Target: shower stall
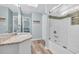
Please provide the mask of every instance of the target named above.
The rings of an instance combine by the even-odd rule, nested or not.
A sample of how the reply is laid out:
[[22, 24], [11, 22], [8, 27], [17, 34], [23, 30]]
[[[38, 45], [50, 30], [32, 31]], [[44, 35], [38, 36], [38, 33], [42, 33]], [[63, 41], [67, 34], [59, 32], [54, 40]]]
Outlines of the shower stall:
[[79, 9], [78, 11], [79, 5], [72, 4], [74, 5], [69, 4], [68, 6], [68, 4], [66, 5], [64, 4], [58, 7], [54, 10], [53, 10], [52, 14], [51, 12], [48, 20], [49, 22], [49, 28], [48, 26], [49, 30], [49, 45], [48, 43], [49, 46], [48, 47], [53, 49], [55, 52], [56, 53], [64, 53], [68, 54], [69, 53], [78, 54], [79, 52], [79, 43], [78, 45], [79, 39], [77, 38], [79, 38], [78, 34], [79, 36]]

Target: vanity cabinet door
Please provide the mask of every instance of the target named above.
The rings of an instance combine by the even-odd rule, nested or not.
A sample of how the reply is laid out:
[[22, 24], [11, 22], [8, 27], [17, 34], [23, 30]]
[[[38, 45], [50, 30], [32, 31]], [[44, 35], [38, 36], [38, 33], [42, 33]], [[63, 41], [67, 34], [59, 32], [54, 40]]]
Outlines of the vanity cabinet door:
[[19, 53], [22, 54], [31, 54], [31, 40], [27, 40], [19, 44]]
[[18, 44], [12, 44], [10, 45], [4, 45], [0, 46], [0, 54], [18, 54], [19, 50], [18, 52], [19, 47]]

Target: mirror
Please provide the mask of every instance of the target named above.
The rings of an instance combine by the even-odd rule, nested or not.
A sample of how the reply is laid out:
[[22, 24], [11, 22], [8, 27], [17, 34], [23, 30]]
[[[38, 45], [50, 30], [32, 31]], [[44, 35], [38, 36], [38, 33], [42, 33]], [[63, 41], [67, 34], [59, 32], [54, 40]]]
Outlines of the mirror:
[[21, 8], [23, 8], [22, 4], [19, 5], [17, 5], [17, 9], [18, 11], [19, 12], [15, 13], [14, 18], [14, 32], [18, 32], [16, 33], [21, 32], [30, 32], [30, 19], [32, 19], [28, 16], [26, 16], [28, 15], [23, 13], [23, 9]]

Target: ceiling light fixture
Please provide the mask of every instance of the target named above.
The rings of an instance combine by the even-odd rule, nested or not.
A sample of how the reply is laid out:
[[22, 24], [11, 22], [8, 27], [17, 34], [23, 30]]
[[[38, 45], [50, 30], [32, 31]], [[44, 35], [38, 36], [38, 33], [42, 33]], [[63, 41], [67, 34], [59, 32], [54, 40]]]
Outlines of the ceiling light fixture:
[[38, 4], [27, 4], [28, 6], [35, 7], [35, 8], [38, 7]]

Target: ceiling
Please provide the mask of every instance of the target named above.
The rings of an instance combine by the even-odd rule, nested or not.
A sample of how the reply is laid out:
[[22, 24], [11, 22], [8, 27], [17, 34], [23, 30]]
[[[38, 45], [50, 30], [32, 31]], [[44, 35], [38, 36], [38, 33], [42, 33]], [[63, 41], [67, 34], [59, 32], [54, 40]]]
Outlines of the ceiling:
[[62, 5], [57, 8], [51, 11], [53, 12], [49, 14], [51, 15], [58, 16], [64, 16], [68, 14], [71, 14], [77, 11], [79, 11], [79, 4], [60, 4]]
[[[73, 10], [77, 9], [75, 7], [77, 7], [78, 10], [79, 10], [79, 4], [61, 4], [61, 6], [60, 7], [55, 8], [56, 6], [58, 6], [59, 4], [38, 4], [38, 6], [37, 7], [30, 6], [26, 4], [20, 4], [21, 7], [22, 13], [24, 13], [24, 14], [31, 14], [31, 13], [38, 12], [38, 13], [47, 13], [48, 14], [51, 9], [53, 9], [52, 12], [50, 13], [50, 15], [54, 15], [54, 16], [61, 16], [65, 14], [70, 13], [70, 12], [73, 12]], [[18, 13], [18, 7], [15, 4], [0, 4], [0, 6], [8, 7], [10, 9], [13, 11], [13, 13]], [[67, 11], [68, 10], [71, 9], [70, 11]], [[53, 9], [54, 7], [55, 9]], [[72, 10], [73, 9], [73, 10]]]
[[[58, 4], [38, 4], [38, 7], [35, 8], [35, 7], [30, 6], [26, 4], [20, 4], [22, 12], [22, 13], [29, 14], [35, 12], [41, 13], [45, 13], [46, 8], [47, 8], [47, 12], [49, 12], [49, 10], [57, 5]], [[0, 4], [0, 6], [2, 6], [7, 7], [13, 11], [13, 13], [17, 13], [18, 11], [18, 9], [16, 5], [12, 4]]]

